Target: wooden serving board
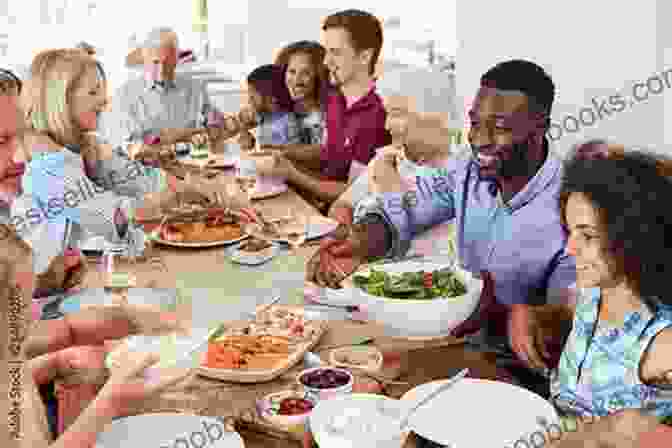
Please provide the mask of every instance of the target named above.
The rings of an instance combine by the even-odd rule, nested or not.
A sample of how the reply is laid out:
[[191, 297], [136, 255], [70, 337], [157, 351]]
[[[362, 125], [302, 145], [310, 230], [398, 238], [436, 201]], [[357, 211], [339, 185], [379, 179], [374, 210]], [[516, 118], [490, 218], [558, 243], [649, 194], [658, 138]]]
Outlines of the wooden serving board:
[[[310, 340], [298, 345], [296, 349], [284, 362], [280, 363], [274, 369], [261, 370], [247, 369], [243, 368], [239, 369], [218, 369], [206, 367], [202, 365], [205, 361], [206, 353], [204, 356], [196, 372], [200, 375], [206, 377], [230, 382], [241, 383], [259, 383], [271, 381], [282, 375], [291, 369], [300, 362], [302, 362], [304, 355], [318, 344], [321, 338], [328, 329], [328, 325], [326, 321], [310, 321], [317, 327], [317, 331]], [[242, 322], [232, 322], [224, 327], [232, 328], [236, 327]], [[289, 310], [296, 310], [302, 308], [294, 306], [281, 306]], [[274, 308], [280, 307], [275, 304]]]

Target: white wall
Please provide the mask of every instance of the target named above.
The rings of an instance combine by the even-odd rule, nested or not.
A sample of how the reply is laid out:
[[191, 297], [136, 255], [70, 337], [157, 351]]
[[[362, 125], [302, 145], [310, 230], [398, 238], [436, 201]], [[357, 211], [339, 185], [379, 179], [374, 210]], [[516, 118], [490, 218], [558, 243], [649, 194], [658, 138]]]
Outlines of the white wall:
[[[665, 69], [665, 62], [657, 48], [657, 30], [667, 29], [670, 15], [661, 14], [664, 1], [642, 0], [635, 3], [600, 0], [567, 0], [560, 2], [529, 0], [478, 2], [459, 0], [457, 8], [458, 23], [457, 30], [459, 45], [457, 53], [458, 92], [467, 106], [477, 89], [480, 76], [498, 62], [512, 58], [527, 58], [539, 64], [549, 71], [556, 85], [556, 101], [552, 120], [561, 121], [568, 113], [577, 117], [581, 108], [590, 105], [593, 98], [605, 98], [624, 90], [629, 96], [631, 85]], [[664, 119], [665, 103], [672, 104], [672, 88], [602, 120], [589, 127], [584, 126], [575, 134], [567, 133], [556, 142], [556, 147], [563, 153], [575, 142], [594, 137], [610, 138], [625, 144], [650, 146], [662, 152], [664, 143], [672, 143], [672, 131], [667, 131], [667, 140]], [[672, 54], [668, 54], [668, 68], [672, 68]], [[672, 7], [667, 5], [664, 10], [672, 13]]]

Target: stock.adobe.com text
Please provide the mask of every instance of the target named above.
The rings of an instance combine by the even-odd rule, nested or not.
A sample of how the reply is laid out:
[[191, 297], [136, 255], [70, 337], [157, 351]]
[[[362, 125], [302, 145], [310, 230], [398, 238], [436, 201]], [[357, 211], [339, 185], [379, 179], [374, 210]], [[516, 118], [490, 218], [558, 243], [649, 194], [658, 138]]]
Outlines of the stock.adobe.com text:
[[653, 75], [644, 81], [634, 83], [628, 94], [617, 93], [606, 98], [593, 98], [590, 105], [584, 106], [575, 114], [565, 115], [560, 121], [552, 120], [546, 135], [553, 141], [559, 141], [564, 135], [577, 133], [583, 128], [591, 127], [600, 121], [608, 118], [615, 114], [622, 112], [638, 104], [646, 101], [672, 87], [672, 68]]

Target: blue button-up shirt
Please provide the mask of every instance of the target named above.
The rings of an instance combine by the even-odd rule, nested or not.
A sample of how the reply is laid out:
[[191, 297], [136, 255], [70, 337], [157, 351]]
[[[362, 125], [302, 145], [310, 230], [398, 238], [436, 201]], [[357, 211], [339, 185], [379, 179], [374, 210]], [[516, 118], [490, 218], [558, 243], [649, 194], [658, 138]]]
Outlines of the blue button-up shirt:
[[536, 304], [566, 299], [565, 290], [573, 288], [576, 282], [575, 259], [564, 252], [567, 238], [561, 223], [558, 201], [562, 170], [562, 160], [551, 151], [540, 169], [527, 185], [505, 205], [493, 182], [479, 179], [477, 166], [473, 159], [448, 159], [443, 167], [433, 169], [416, 178], [418, 190], [414, 193], [387, 193], [369, 196], [356, 205], [355, 222], [360, 221], [367, 214], [376, 214], [384, 219], [393, 235], [393, 247], [390, 255], [401, 255], [407, 251], [414, 236], [432, 226], [452, 219], [456, 219], [458, 251], [460, 261], [466, 270], [476, 273], [486, 269], [494, 276], [496, 297], [500, 303], [509, 305], [519, 303]]

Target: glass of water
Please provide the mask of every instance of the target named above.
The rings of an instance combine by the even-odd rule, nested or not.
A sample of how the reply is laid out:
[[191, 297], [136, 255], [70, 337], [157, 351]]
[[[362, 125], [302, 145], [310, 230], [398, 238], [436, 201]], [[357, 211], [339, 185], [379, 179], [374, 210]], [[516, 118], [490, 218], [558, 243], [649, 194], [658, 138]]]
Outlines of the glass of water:
[[104, 290], [108, 298], [105, 305], [119, 305], [127, 302], [127, 293], [129, 289], [135, 287], [136, 281], [134, 265], [132, 261], [133, 257], [128, 255], [131, 250], [127, 244], [123, 243], [112, 243], [108, 242], [105, 247], [103, 259], [104, 273]]
[[283, 226], [283, 236], [289, 244], [293, 252], [295, 252], [304, 244], [307, 239], [310, 225], [310, 216], [299, 214], [294, 216], [292, 220]]
[[255, 193], [257, 181], [257, 173], [255, 161], [249, 158], [241, 157], [236, 170], [236, 183], [241, 191], [247, 195], [249, 200], [251, 201]]

